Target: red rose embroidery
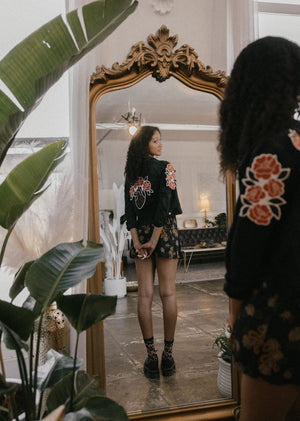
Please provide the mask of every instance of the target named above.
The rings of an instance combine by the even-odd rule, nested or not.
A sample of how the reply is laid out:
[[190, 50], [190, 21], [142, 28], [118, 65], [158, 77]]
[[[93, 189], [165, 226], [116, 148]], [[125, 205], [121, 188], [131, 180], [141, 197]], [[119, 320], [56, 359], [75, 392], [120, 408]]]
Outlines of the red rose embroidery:
[[130, 189], [129, 193], [131, 198], [135, 197], [134, 196], [135, 190], [135, 186], [132, 186]]
[[168, 171], [170, 172], [174, 172], [175, 170], [174, 166], [172, 164], [168, 164], [167, 167]]
[[257, 179], [263, 178], [264, 179], [268, 179], [273, 173], [273, 175], [277, 175], [280, 173], [281, 169], [281, 165], [278, 161], [276, 155], [268, 154], [262, 154], [254, 159], [254, 161], [252, 167], [253, 170]]
[[252, 221], [260, 225], [268, 225], [273, 217], [278, 220], [281, 218], [281, 208], [286, 202], [282, 196], [285, 190], [284, 180], [288, 178], [291, 172], [290, 168], [283, 168], [276, 155], [268, 154], [262, 154], [254, 158], [251, 167], [246, 169], [246, 177], [242, 181], [246, 188], [245, 194], [241, 194], [241, 201], [242, 205], [239, 214], [242, 217], [247, 217]]
[[148, 177], [143, 178], [139, 177], [137, 181], [134, 185], [130, 187], [129, 193], [130, 197], [130, 201], [134, 199], [136, 206], [138, 209], [142, 209], [146, 202], [147, 195], [149, 196], [154, 192], [151, 188], [151, 183], [148, 179]]
[[269, 225], [270, 222], [273, 216], [273, 214], [269, 207], [270, 206], [256, 204], [254, 207], [250, 208], [249, 214], [249, 218], [254, 222], [260, 225]]
[[144, 190], [149, 191], [151, 189], [151, 185], [150, 181], [146, 180], [145, 182], [144, 180], [143, 186]]
[[281, 196], [284, 192], [284, 186], [282, 182], [280, 180], [270, 179], [264, 186], [264, 190], [266, 190], [268, 192], [269, 196], [273, 198], [276, 197]]
[[169, 183], [169, 187], [173, 190], [175, 190], [175, 186], [176, 188], [174, 181], [170, 181]]
[[265, 194], [260, 186], [256, 185], [257, 186], [252, 186], [247, 188], [245, 195], [246, 199], [250, 202], [252, 203], [256, 203], [260, 201], [260, 199], [264, 198], [265, 196]]
[[172, 164], [168, 164], [166, 167], [165, 174], [166, 172], [166, 185], [169, 187], [173, 190], [175, 190], [176, 186], [176, 174], [174, 166]]
[[293, 144], [296, 149], [300, 150], [300, 136], [296, 130], [294, 130], [290, 129], [289, 132], [288, 136], [289, 136]]

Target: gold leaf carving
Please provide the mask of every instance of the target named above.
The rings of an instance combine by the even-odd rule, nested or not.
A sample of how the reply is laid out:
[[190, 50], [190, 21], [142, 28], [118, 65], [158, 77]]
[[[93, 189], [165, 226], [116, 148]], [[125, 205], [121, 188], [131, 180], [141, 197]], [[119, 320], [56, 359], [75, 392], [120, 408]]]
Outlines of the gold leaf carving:
[[205, 66], [202, 62], [198, 60], [198, 56], [194, 50], [189, 45], [185, 44], [175, 51], [174, 48], [177, 44], [178, 40], [178, 35], [169, 36], [169, 29], [164, 25], [157, 31], [156, 35], [149, 35], [147, 39], [148, 45], [141, 41], [133, 45], [125, 61], [121, 65], [117, 62], [113, 64], [111, 68], [97, 66], [96, 71], [91, 77], [91, 86], [101, 83], [105, 83], [109, 79], [115, 79], [126, 75], [133, 71], [139, 73], [145, 70], [151, 70], [153, 77], [162, 82], [169, 78], [173, 72], [180, 70], [188, 76], [194, 75], [215, 83], [217, 86], [224, 87], [228, 78], [223, 71], [214, 72], [210, 66]]

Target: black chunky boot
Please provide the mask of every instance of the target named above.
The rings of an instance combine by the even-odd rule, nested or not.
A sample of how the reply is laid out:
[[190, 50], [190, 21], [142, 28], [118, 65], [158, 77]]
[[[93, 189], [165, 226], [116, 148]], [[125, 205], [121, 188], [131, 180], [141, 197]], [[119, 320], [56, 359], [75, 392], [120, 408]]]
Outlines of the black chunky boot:
[[164, 358], [164, 355], [162, 355], [161, 363], [161, 367], [162, 375], [166, 377], [173, 376], [171, 375], [175, 374], [176, 370], [175, 362], [173, 357], [169, 358]]
[[145, 345], [147, 350], [148, 357], [146, 359], [144, 363], [144, 373], [147, 378], [154, 379], [159, 378], [160, 374], [159, 373], [159, 369], [157, 352], [154, 345], [154, 339], [152, 336], [151, 338], [145, 339], [144, 340]]
[[146, 377], [152, 379], [156, 379], [160, 377], [158, 361], [158, 359], [154, 360], [151, 360], [147, 357], [144, 363], [144, 373]]

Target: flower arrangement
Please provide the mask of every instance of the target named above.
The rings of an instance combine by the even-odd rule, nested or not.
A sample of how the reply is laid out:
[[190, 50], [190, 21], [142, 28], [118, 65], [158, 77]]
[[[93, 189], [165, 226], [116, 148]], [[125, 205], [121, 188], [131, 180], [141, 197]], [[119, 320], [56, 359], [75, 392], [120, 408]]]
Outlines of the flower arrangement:
[[220, 358], [229, 363], [231, 363], [232, 355], [231, 351], [230, 344], [229, 345], [231, 335], [231, 331], [229, 327], [225, 327], [223, 333], [217, 336], [214, 342], [213, 346], [217, 346], [218, 347], [220, 351], [218, 354], [218, 358]]

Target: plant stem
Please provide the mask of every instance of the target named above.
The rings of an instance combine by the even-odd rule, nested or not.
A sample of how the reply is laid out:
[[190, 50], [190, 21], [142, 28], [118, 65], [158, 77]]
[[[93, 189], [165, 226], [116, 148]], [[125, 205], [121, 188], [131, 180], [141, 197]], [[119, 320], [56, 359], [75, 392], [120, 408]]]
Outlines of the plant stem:
[[34, 333], [31, 333], [30, 338], [30, 345], [29, 362], [29, 383], [32, 384], [32, 380], [33, 364], [33, 343]]
[[37, 420], [40, 420], [41, 416], [42, 405], [44, 393], [44, 389], [43, 391], [41, 391], [39, 402], [37, 417]]
[[75, 350], [73, 366], [72, 378], [71, 385], [70, 404], [70, 411], [68, 412], [72, 412], [73, 402], [74, 397], [75, 381], [76, 363], [77, 359], [78, 347], [79, 339], [79, 335], [77, 332], [76, 341]]
[[0, 344], [0, 357], [1, 371], [4, 378], [5, 380], [6, 378], [5, 368], [4, 364], [2, 351], [1, 342]]
[[43, 319], [44, 313], [41, 313], [41, 314], [38, 327], [37, 337], [37, 341], [35, 353], [34, 370], [34, 382], [33, 386], [34, 394], [34, 402], [36, 402], [37, 382], [38, 369], [39, 361], [39, 355], [41, 336], [41, 332]]

